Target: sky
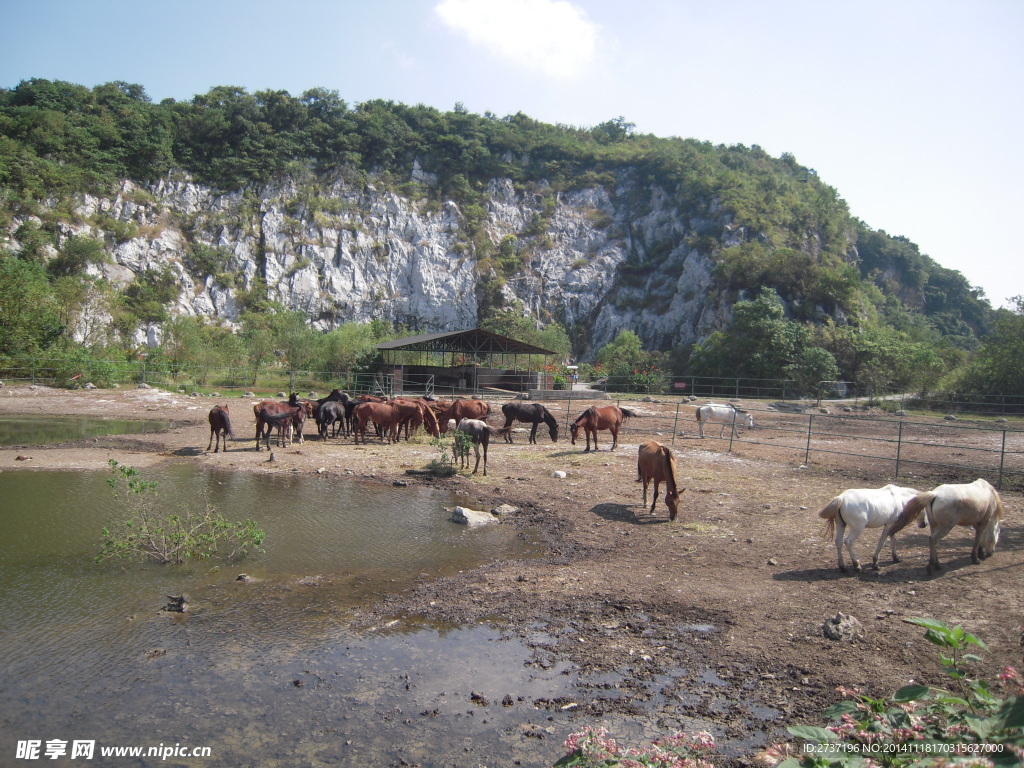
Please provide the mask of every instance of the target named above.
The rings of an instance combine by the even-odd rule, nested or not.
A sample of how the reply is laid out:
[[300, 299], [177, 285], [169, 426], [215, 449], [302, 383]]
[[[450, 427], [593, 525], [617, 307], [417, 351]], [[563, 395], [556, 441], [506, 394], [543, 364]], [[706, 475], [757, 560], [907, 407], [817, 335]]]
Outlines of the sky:
[[959, 271], [998, 308], [1024, 293], [1024, 247], [1012, 224], [1024, 210], [1024, 2], [1009, 0], [529, 0], [227, 0], [152, 2], [134, 0], [0, 0], [0, 89], [31, 78], [63, 80], [90, 87], [117, 80], [142, 85], [151, 99], [186, 101], [217, 86], [286, 91], [295, 96], [317, 86], [335, 91], [351, 105], [374, 99], [504, 116], [521, 113], [540, 121], [587, 128], [621, 116], [641, 133], [760, 147], [775, 157], [788, 152], [835, 189], [864, 224], [909, 239], [940, 265]]

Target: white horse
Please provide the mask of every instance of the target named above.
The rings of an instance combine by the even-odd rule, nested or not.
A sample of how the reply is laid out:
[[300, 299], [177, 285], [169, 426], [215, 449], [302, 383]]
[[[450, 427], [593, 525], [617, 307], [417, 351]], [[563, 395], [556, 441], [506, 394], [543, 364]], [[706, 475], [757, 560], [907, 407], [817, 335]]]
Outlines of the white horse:
[[[971, 560], [975, 565], [992, 554], [999, 538], [1003, 508], [1002, 502], [996, 490], [985, 479], [979, 479], [969, 484], [943, 484], [928, 492], [917, 494], [904, 506], [903, 510], [891, 527], [890, 535], [894, 534], [911, 523], [923, 510], [930, 528], [928, 573], [942, 569], [937, 556], [937, 543], [957, 525], [975, 527], [975, 535], [971, 553]], [[924, 527], [926, 523], [923, 518], [918, 526]]]
[[834, 498], [818, 512], [818, 516], [827, 521], [823, 534], [827, 540], [834, 536], [839, 570], [845, 573], [847, 569], [843, 559], [843, 544], [847, 547], [855, 570], [860, 573], [862, 569], [853, 545], [865, 528], [884, 528], [872, 558], [872, 568], [877, 571], [879, 554], [888, 536], [890, 543], [893, 563], [900, 562], [895, 545], [894, 533], [887, 530], [889, 524], [896, 520], [907, 502], [920, 492], [916, 490], [889, 484], [879, 489], [849, 489]]
[[745, 425], [748, 429], [754, 429], [754, 422], [751, 413], [739, 410], [734, 405], [706, 404], [697, 408], [695, 414], [700, 437], [704, 438], [704, 424], [711, 422], [721, 423], [720, 438], [724, 435], [724, 429], [726, 425], [732, 425], [732, 435], [735, 436], [735, 428], [737, 424]]

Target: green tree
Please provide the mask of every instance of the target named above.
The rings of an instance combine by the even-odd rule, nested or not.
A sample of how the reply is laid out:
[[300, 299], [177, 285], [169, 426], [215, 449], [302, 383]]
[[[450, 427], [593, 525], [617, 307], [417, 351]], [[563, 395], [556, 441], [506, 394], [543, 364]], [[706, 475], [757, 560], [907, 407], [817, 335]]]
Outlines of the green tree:
[[828, 390], [828, 386], [823, 386], [821, 382], [831, 382], [839, 379], [839, 370], [834, 357], [830, 352], [819, 347], [806, 347], [800, 354], [798, 361], [794, 364], [790, 371], [790, 376], [796, 380], [802, 391], [820, 399]]
[[692, 374], [707, 376], [734, 376], [754, 378], [785, 378], [798, 363], [811, 338], [810, 331], [799, 323], [786, 319], [784, 305], [775, 290], [763, 289], [754, 301], [738, 301], [733, 308], [733, 321], [727, 331], [714, 333], [703, 343], [694, 348], [689, 365]]
[[12, 256], [0, 253], [0, 311], [0, 356], [32, 354], [45, 350], [59, 339], [64, 332], [44, 267], [40, 264], [21, 260]]
[[1012, 308], [998, 310], [988, 335], [982, 339], [981, 347], [970, 357], [967, 363], [955, 372], [943, 385], [947, 388], [963, 392], [986, 394], [1018, 394], [1024, 392], [1024, 315], [1024, 296], [1017, 296], [1012, 299]]

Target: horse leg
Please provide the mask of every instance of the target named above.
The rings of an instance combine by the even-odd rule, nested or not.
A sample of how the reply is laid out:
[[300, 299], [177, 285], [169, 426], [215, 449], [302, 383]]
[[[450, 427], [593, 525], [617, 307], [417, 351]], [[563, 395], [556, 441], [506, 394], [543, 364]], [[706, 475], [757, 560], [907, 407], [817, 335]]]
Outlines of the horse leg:
[[937, 556], [937, 548], [938, 542], [952, 530], [953, 524], [948, 525], [944, 524], [940, 526], [932, 529], [929, 539], [930, 556], [927, 571], [929, 575], [936, 571], [941, 571], [943, 568]]
[[846, 573], [847, 569], [844, 562], [843, 551], [846, 524], [841, 514], [837, 513], [836, 521], [835, 544], [837, 555], [838, 567], [841, 573]]
[[[613, 451], [617, 448], [617, 439], [619, 430], [618, 426], [614, 426], [610, 428], [613, 438], [613, 442], [610, 450]], [[657, 480], [655, 486], [657, 490]]]
[[529, 438], [529, 442], [532, 444], [536, 444], [537, 440], [536, 439], [537, 432], [538, 430], [539, 422], [533, 422], [532, 427]]
[[886, 540], [888, 537], [891, 546], [892, 562], [895, 563], [901, 562], [896, 552], [895, 537], [887, 535], [891, 524], [887, 523], [882, 528], [882, 532], [873, 554], [872, 561], [872, 569], [878, 571], [878, 558]]
[[509, 429], [513, 423], [514, 419], [507, 416], [505, 423], [502, 429], [507, 431], [504, 432], [504, 438], [505, 442], [509, 443], [513, 443], [511, 435], [511, 430]]
[[982, 557], [987, 556], [980, 552], [981, 546], [981, 538], [984, 523], [980, 523], [975, 526], [975, 533], [974, 540], [971, 552], [971, 562], [974, 564], [979, 564]]
[[854, 546], [857, 539], [863, 530], [863, 526], [852, 524], [847, 526], [850, 530], [844, 538], [845, 543], [848, 551], [855, 571], [859, 574], [863, 570], [856, 553]]
[[483, 439], [483, 457], [484, 469], [483, 474], [486, 478], [487, 474], [487, 457], [489, 440], [488, 436], [485, 435]]
[[654, 489], [652, 503], [650, 508], [649, 513], [653, 515], [659, 494], [659, 480], [656, 476], [654, 479]]
[[[478, 441], [474, 440], [474, 448], [476, 461], [474, 467], [472, 474], [476, 474], [479, 467], [480, 459], [480, 446]], [[486, 471], [486, 464], [485, 466], [485, 473]]]

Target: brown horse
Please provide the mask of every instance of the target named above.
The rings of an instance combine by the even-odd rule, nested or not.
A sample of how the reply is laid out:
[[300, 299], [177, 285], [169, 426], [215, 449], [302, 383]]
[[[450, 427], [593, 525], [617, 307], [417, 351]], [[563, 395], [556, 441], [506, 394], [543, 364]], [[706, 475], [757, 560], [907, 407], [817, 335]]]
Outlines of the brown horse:
[[463, 419], [474, 419], [484, 421], [490, 413], [490, 405], [483, 400], [458, 398], [443, 412], [438, 416], [439, 428], [442, 434], [447, 433], [449, 420], [453, 420], [457, 424]]
[[659, 483], [663, 481], [666, 485], [665, 501], [668, 509], [670, 521], [675, 521], [678, 514], [680, 495], [675, 478], [675, 464], [671, 449], [655, 441], [648, 441], [639, 446], [637, 482], [643, 482], [643, 502], [646, 509], [648, 488], [650, 481], [654, 481], [654, 492], [649, 514], [654, 513], [659, 491]]
[[[265, 421], [263, 425], [259, 427], [259, 417], [260, 411], [266, 409], [268, 413], [274, 414], [287, 412], [293, 414], [297, 407], [304, 412], [304, 419], [315, 415], [315, 406], [313, 402], [301, 400], [294, 405], [284, 401], [263, 400], [253, 405], [253, 411], [258, 423], [258, 429], [269, 429]], [[293, 419], [294, 426], [299, 426], [298, 439], [299, 444], [304, 443], [301, 427]], [[257, 431], [257, 442], [265, 435]]]
[[[228, 436], [234, 437], [230, 420], [229, 409], [228, 405], [222, 406], [217, 405], [210, 410], [208, 417], [211, 432], [210, 441], [206, 450], [209, 451], [213, 445], [215, 454], [220, 448], [222, 437], [225, 452], [226, 450], [226, 441]], [[216, 437], [216, 446], [214, 443]]]
[[422, 423], [430, 435], [436, 438], [439, 434], [439, 426], [434, 412], [424, 400], [418, 399], [395, 398], [389, 402], [400, 411], [401, 417], [398, 427], [400, 432], [405, 427], [405, 439], [409, 440], [410, 434], [416, 431]]
[[613, 443], [610, 450], [616, 450], [618, 433], [622, 423], [626, 418], [638, 416], [635, 412], [612, 405], [592, 406], [586, 409], [570, 426], [571, 444], [575, 445], [581, 426], [584, 430], [587, 442], [586, 452], [590, 451], [590, 438], [593, 433], [594, 445], [594, 451], [598, 450], [597, 435], [598, 430], [610, 430], [613, 438]]
[[401, 415], [398, 409], [389, 403], [381, 403], [368, 401], [358, 404], [353, 413], [354, 422], [353, 431], [354, 441], [357, 445], [362, 434], [363, 444], [366, 445], [366, 434], [367, 426], [371, 421], [381, 429], [381, 442], [387, 435], [389, 443], [397, 442], [398, 425], [401, 419]]
[[301, 406], [293, 408], [286, 406], [284, 410], [273, 410], [268, 407], [261, 408], [257, 415], [256, 432], [256, 450], [260, 451], [260, 442], [265, 432], [267, 449], [270, 450], [270, 434], [275, 427], [278, 432], [278, 447], [284, 447], [294, 431], [298, 442], [303, 443], [302, 430], [306, 416], [306, 410]]

